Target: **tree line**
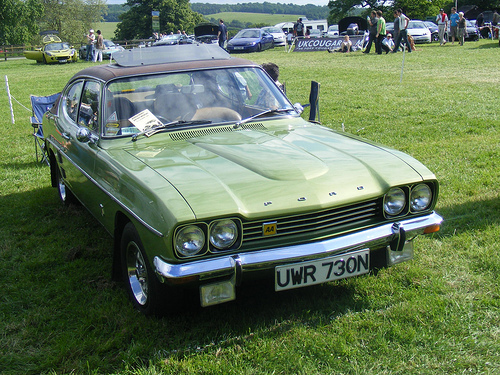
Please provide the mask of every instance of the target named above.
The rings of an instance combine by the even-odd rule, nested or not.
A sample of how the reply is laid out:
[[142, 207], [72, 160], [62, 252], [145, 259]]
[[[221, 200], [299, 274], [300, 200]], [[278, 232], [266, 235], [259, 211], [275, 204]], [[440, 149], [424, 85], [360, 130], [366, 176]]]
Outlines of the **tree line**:
[[[345, 16], [354, 15], [366, 16], [373, 9], [380, 9], [387, 15], [392, 15], [392, 9], [401, 8], [411, 18], [424, 19], [429, 16], [435, 16], [441, 7], [449, 12], [455, 1], [440, 0], [330, 0], [328, 6], [263, 3], [218, 4], [198, 3], [191, 4], [189, 0], [129, 0], [123, 5], [107, 5], [104, 0], [0, 0], [0, 45], [41, 44], [40, 31], [51, 30], [57, 31], [62, 39], [73, 44], [85, 42], [85, 35], [93, 24], [102, 21], [119, 21], [114, 39], [123, 40], [142, 39], [150, 37], [153, 33], [151, 18], [152, 11], [160, 11], [160, 31], [173, 30], [185, 30], [191, 33], [197, 24], [207, 20], [205, 15], [227, 12], [245, 12], [275, 14], [301, 14], [310, 19], [322, 19], [327, 18], [330, 24], [336, 23]], [[498, 0], [471, 0], [467, 5], [475, 5], [482, 10], [491, 10], [498, 7]], [[241, 21], [235, 21], [230, 26], [234, 28], [250, 27]], [[388, 21], [392, 18], [387, 16]]]
[[270, 14], [284, 14], [303, 15], [309, 19], [326, 19], [329, 14], [329, 10], [328, 6], [317, 6], [312, 4], [304, 5], [287, 4], [263, 2], [264, 3], [249, 3], [227, 4], [194, 3], [191, 4], [192, 10], [205, 16], [207, 15], [225, 12], [244, 12]]

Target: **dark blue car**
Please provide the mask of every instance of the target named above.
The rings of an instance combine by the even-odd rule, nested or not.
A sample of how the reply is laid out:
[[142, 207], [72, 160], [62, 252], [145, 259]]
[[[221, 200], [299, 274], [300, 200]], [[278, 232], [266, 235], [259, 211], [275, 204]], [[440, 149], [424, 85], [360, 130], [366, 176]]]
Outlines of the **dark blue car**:
[[238, 32], [232, 39], [228, 41], [227, 45], [227, 49], [229, 53], [238, 52], [259, 52], [266, 49], [274, 48], [274, 40], [273, 36], [265, 31], [255, 28], [250, 29], [243, 29]]

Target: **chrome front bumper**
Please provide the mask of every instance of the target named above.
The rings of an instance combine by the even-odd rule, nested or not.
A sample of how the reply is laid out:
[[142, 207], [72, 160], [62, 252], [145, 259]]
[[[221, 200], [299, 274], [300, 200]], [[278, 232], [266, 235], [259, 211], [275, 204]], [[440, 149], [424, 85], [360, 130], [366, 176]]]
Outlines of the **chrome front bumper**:
[[[312, 243], [234, 254], [208, 259], [179, 264], [169, 264], [158, 256], [153, 259], [157, 274], [167, 280], [182, 282], [182, 279], [197, 277], [200, 281], [213, 279], [228, 276], [234, 278], [238, 284], [245, 273], [273, 269], [277, 266], [309, 260], [320, 259], [361, 249], [375, 249], [390, 247], [393, 253], [403, 250], [405, 244], [419, 234], [436, 232], [443, 220], [438, 214], [432, 213], [426, 216], [402, 220], [397, 222], [385, 224], [346, 235]], [[398, 262], [393, 260], [393, 264]]]

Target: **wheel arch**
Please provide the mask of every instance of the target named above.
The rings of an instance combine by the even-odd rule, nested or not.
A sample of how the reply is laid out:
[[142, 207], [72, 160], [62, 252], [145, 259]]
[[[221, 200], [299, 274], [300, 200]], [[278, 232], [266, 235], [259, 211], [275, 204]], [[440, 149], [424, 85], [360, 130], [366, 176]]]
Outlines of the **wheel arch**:
[[48, 154], [50, 168], [50, 172], [51, 186], [53, 187], [57, 187], [57, 170], [58, 166], [57, 164], [55, 155], [51, 148], [46, 147]]
[[122, 211], [118, 211], [115, 216], [115, 222], [113, 236], [113, 252], [112, 275], [112, 279], [116, 281], [121, 281], [122, 277], [120, 266], [121, 260], [121, 238], [123, 233], [124, 227], [131, 221]]

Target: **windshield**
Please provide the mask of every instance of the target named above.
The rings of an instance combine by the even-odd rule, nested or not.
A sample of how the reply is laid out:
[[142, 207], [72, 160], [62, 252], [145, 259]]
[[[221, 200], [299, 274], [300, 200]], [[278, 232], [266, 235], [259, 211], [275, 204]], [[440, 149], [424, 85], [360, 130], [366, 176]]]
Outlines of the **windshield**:
[[242, 30], [237, 33], [235, 37], [236, 38], [258, 38], [260, 37], [260, 33], [259, 30], [250, 30], [246, 29], [248, 30]]
[[65, 43], [52, 43], [45, 46], [45, 51], [55, 51], [59, 50], [70, 49], [69, 44]]
[[267, 28], [263, 28], [263, 30], [269, 33], [282, 33], [282, 30], [278, 28], [274, 27], [265, 27]]
[[[210, 126], [228, 122], [234, 123], [268, 110], [283, 109], [293, 110], [292, 106], [284, 94], [261, 68], [230, 68], [182, 72], [132, 77], [116, 80], [109, 83], [105, 91], [105, 99], [103, 136], [110, 137], [128, 136], [145, 131], [150, 124], [164, 124], [181, 121], [181, 126]], [[283, 112], [277, 112], [273, 116], [279, 115]], [[282, 115], [288, 115], [285, 110]]]
[[162, 37], [162, 40], [173, 40], [180, 39], [181, 35], [179, 34], [172, 34]]
[[410, 21], [408, 25], [408, 28], [411, 29], [427, 29], [427, 28], [423, 22], [420, 22]]

